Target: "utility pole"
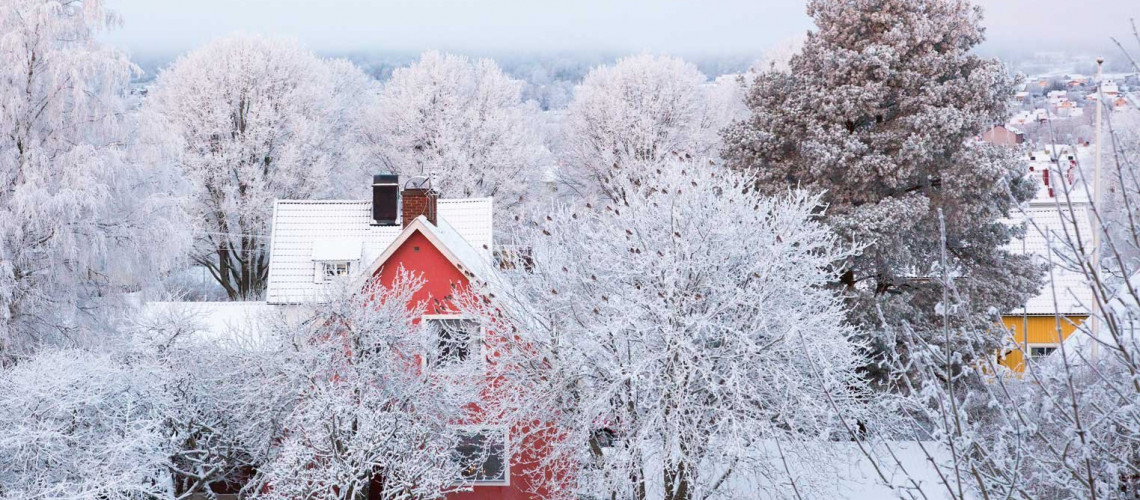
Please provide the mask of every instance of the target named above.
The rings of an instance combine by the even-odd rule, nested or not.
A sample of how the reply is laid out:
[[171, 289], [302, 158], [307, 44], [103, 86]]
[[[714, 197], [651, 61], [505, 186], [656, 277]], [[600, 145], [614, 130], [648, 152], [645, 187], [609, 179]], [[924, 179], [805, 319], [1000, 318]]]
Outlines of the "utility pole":
[[[1102, 150], [1102, 119], [1104, 100], [1102, 67], [1104, 58], [1097, 58], [1097, 90], [1096, 109], [1095, 146], [1095, 162], [1092, 206], [1093, 210], [1092, 229], [1092, 265], [1095, 276], [1100, 274], [1100, 245], [1101, 237], [1100, 210]], [[1093, 311], [1091, 330], [1093, 338], [1091, 345], [1091, 360], [1096, 362], [1099, 352], [1099, 315], [1103, 312], [1099, 305], [1099, 299], [1094, 296], [1092, 301]]]

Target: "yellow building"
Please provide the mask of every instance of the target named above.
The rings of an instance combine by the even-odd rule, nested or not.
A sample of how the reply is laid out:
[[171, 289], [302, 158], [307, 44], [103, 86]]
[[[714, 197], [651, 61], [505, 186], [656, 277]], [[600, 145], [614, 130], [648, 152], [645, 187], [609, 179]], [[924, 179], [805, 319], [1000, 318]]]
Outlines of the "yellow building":
[[[1041, 263], [1053, 263], [1040, 293], [1026, 301], [1023, 307], [1004, 315], [1002, 321], [1009, 334], [1005, 347], [999, 355], [999, 362], [1018, 372], [1025, 370], [1025, 356], [1032, 358], [1050, 355], [1087, 317], [1092, 296], [1080, 272], [1066, 265], [1066, 238], [1079, 233], [1086, 246], [1091, 235], [1091, 220], [1087, 193], [1070, 185], [1081, 177], [1074, 172], [1088, 155], [1087, 148], [1072, 148], [1068, 146], [1057, 146], [1029, 152], [1030, 174], [1040, 182], [1037, 197], [1009, 222], [1026, 225], [1026, 238], [1012, 242], [1008, 248], [1014, 253], [1036, 255]], [[1072, 207], [1071, 214], [1066, 203], [1066, 190]]]
[[1058, 316], [1048, 315], [1024, 316], [1007, 316], [1002, 317], [1002, 323], [1010, 333], [1009, 345], [1000, 358], [1001, 364], [1018, 372], [1024, 371], [1024, 359], [1026, 355], [1035, 358], [1052, 354], [1062, 340], [1068, 337], [1087, 317], [1086, 315]]

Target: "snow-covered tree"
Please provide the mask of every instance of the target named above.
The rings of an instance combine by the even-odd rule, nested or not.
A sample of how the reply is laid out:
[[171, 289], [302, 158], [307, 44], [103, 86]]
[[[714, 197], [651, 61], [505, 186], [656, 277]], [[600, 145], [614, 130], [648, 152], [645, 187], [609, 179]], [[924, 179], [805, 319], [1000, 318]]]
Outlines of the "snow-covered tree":
[[615, 65], [594, 68], [575, 90], [573, 99], [566, 111], [563, 136], [564, 181], [588, 195], [601, 193], [611, 197], [620, 197], [609, 184], [615, 176], [638, 178], [647, 173], [637, 169], [666, 160], [674, 153], [702, 158], [714, 154], [720, 146], [719, 131], [733, 121], [743, 109], [742, 101], [726, 98], [725, 90], [736, 83], [729, 80], [710, 85], [705, 76], [694, 66], [676, 57], [641, 55], [620, 59]]
[[217, 40], [178, 59], [170, 68], [161, 72], [144, 104], [144, 111], [154, 129], [156, 147], [170, 146], [170, 160], [182, 171], [192, 187], [190, 210], [200, 221], [200, 230], [195, 233], [194, 261], [207, 268], [232, 299], [255, 297], [264, 289], [268, 266], [267, 242], [273, 201], [278, 198], [318, 198], [339, 194], [337, 190], [354, 184], [367, 185], [369, 167], [361, 164], [361, 122], [375, 89], [368, 76], [343, 61], [325, 61], [290, 41], [250, 36], [235, 36]]
[[531, 182], [537, 181], [548, 155], [539, 132], [536, 104], [522, 100], [523, 82], [510, 78], [490, 59], [471, 60], [463, 56], [426, 51], [419, 60], [408, 67], [395, 70], [384, 86], [372, 125], [375, 144], [386, 168], [402, 175], [422, 175], [437, 174], [437, 188], [448, 197], [494, 196], [498, 207], [508, 209], [521, 203], [526, 196]]
[[[769, 71], [756, 77], [747, 97], [752, 116], [726, 130], [726, 159], [733, 168], [756, 173], [758, 189], [775, 194], [796, 187], [824, 193], [828, 223], [844, 240], [868, 245], [837, 282], [849, 299], [850, 318], [870, 333], [908, 324], [925, 339], [955, 353], [996, 351], [1005, 333], [996, 327], [996, 313], [1016, 309], [1039, 285], [1040, 270], [1025, 256], [1016, 256], [1003, 249], [1015, 230], [1001, 222], [1017, 204], [1030, 198], [1034, 191], [1016, 151], [974, 140], [983, 130], [1007, 118], [1013, 82], [999, 61], [980, 58], [970, 52], [983, 38], [979, 9], [966, 2], [949, 0], [888, 0], [872, 2], [812, 0], [807, 7], [816, 24], [785, 72]], [[935, 278], [939, 270], [939, 208], [945, 216], [950, 269], [955, 276], [961, 314], [954, 315], [953, 335], [947, 345], [940, 333], [942, 293]], [[881, 354], [903, 347], [886, 335], [875, 337], [874, 352]], [[870, 365], [867, 371], [880, 382], [887, 382], [885, 373]], [[973, 361], [965, 356], [954, 367]]]
[[113, 19], [99, 1], [12, 0], [0, 5], [0, 194], [0, 353], [26, 350], [39, 343], [81, 340], [94, 308], [163, 274], [172, 257], [180, 254], [181, 234], [168, 231], [178, 213], [170, 196], [171, 183], [160, 170], [134, 160], [128, 150], [135, 126], [126, 104], [129, 80], [135, 68], [124, 55], [98, 41]]
[[534, 223], [529, 249], [499, 286], [493, 279], [487, 286], [484, 316], [511, 327], [519, 342], [491, 347], [503, 393], [519, 395], [517, 421], [533, 422], [532, 431], [549, 433], [552, 450], [541, 471], [553, 480], [577, 477], [579, 493], [605, 498], [699, 499], [727, 491], [737, 478], [778, 477], [776, 442], [786, 451], [822, 442], [864, 417], [858, 398], [864, 389], [855, 369], [865, 362], [846, 322], [841, 298], [826, 286], [837, 277], [836, 265], [851, 255], [816, 215], [822, 208], [818, 197], [796, 192], [768, 199], [750, 188], [753, 178], [702, 162], [674, 158], [663, 162], [630, 162], [654, 174], [640, 183], [620, 179], [626, 199], [601, 207], [557, 207]]
[[164, 410], [170, 400], [163, 388], [157, 367], [144, 363], [126, 363], [118, 357], [78, 350], [58, 350], [46, 349], [32, 359], [0, 371], [0, 499], [104, 498], [110, 500], [140, 500], [158, 497], [170, 498], [169, 482], [165, 480], [170, 449], [168, 437], [164, 431]]
[[261, 470], [260, 483], [268, 487], [257, 498], [284, 500], [298, 498], [351, 500], [368, 498], [397, 499], [431, 498], [461, 486], [463, 462], [455, 459], [456, 429], [451, 426], [463, 422], [469, 404], [475, 401], [474, 379], [465, 372], [446, 377], [421, 365], [426, 347], [436, 348], [425, 329], [411, 321], [422, 314], [422, 306], [409, 309], [409, 300], [422, 282], [404, 273], [390, 289], [375, 284], [360, 290], [339, 290], [294, 329], [280, 332], [294, 348], [282, 363], [292, 387], [297, 388], [297, 400], [283, 421], [284, 437]]

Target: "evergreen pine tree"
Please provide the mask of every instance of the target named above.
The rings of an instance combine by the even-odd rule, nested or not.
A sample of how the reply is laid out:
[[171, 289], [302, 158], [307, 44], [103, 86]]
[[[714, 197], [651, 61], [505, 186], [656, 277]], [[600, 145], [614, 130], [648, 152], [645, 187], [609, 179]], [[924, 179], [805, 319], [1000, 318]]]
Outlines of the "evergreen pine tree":
[[[1031, 198], [1035, 188], [1015, 150], [981, 142], [977, 136], [988, 127], [1006, 121], [1014, 81], [997, 60], [979, 58], [970, 51], [983, 40], [980, 9], [960, 0], [810, 0], [807, 7], [817, 26], [785, 71], [770, 70], [757, 76], [747, 96], [751, 117], [726, 129], [724, 153], [729, 166], [756, 171], [760, 191], [779, 194], [794, 186], [826, 193], [826, 220], [846, 241], [868, 246], [851, 261], [839, 284], [848, 294], [850, 319], [868, 332], [870, 348], [880, 355], [905, 351], [889, 333], [905, 325], [933, 344], [946, 344], [940, 311], [951, 311], [949, 351], [958, 366], [995, 353], [1004, 337], [997, 314], [1019, 307], [1040, 285], [1040, 268], [1027, 257], [1012, 254], [1004, 248], [1018, 229], [1002, 222], [1018, 204]], [[939, 210], [945, 218], [949, 275], [954, 278], [950, 304], [942, 304]], [[870, 366], [868, 372], [879, 384], [891, 381], [890, 375]]]

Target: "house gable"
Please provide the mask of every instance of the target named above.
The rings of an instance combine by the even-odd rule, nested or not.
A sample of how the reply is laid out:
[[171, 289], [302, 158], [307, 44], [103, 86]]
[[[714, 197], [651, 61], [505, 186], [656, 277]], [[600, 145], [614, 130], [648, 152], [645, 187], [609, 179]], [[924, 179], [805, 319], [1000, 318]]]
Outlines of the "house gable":
[[375, 279], [384, 286], [391, 286], [395, 281], [401, 268], [423, 279], [423, 285], [412, 297], [413, 303], [425, 303], [425, 314], [443, 314], [456, 312], [457, 308], [452, 298], [456, 291], [467, 287], [469, 283], [468, 277], [461, 271], [445, 247], [440, 246], [420, 228], [410, 227], [368, 271], [365, 276]]

